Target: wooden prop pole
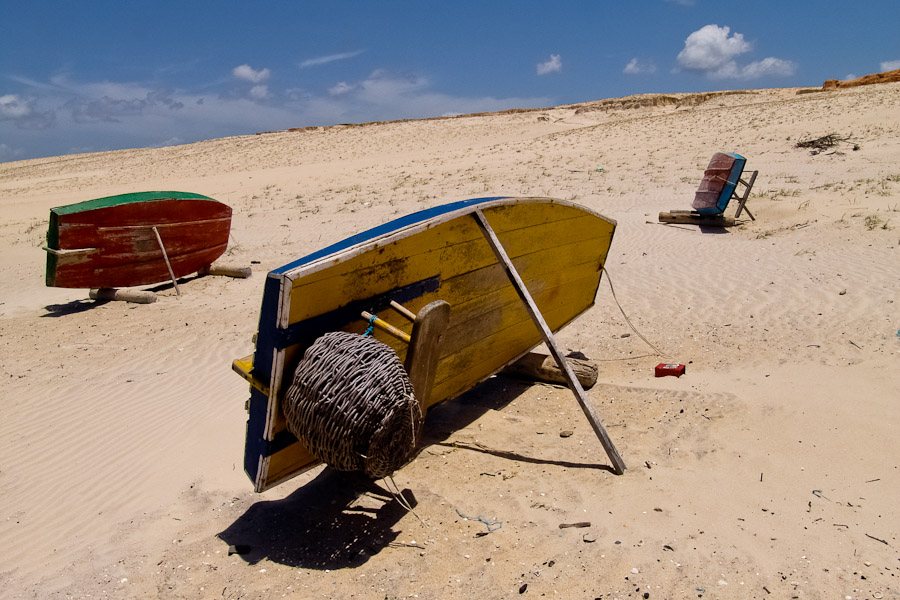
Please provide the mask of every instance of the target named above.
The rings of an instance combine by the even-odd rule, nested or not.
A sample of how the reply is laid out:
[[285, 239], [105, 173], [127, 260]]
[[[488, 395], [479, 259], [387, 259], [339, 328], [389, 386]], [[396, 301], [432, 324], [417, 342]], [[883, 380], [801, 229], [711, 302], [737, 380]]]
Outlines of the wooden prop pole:
[[577, 378], [558, 347], [551, 331], [498, 238], [481, 210], [476, 210], [473, 215], [500, 263], [523, 302], [532, 319], [538, 327], [544, 341], [560, 368], [564, 372], [568, 385], [574, 394], [612, 463], [614, 472], [620, 475], [624, 473], [625, 465], [597, 416]]
[[399, 303], [391, 299], [390, 303], [391, 307], [400, 314], [407, 318], [410, 321], [414, 322], [416, 319], [416, 314], [409, 310]]
[[152, 229], [155, 235], [162, 252], [162, 253], [177, 295], [180, 296], [180, 290], [177, 283], [176, 279], [160, 235], [158, 231], [156, 226], [153, 226]]
[[399, 339], [407, 343], [409, 343], [411, 339], [410, 335], [372, 314], [367, 311], [362, 311], [360, 315], [374, 326]]

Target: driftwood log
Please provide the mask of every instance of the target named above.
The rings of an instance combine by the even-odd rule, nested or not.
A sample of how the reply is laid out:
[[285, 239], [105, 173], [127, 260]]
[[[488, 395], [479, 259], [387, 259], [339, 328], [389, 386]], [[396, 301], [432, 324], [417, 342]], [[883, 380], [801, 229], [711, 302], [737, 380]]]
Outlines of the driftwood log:
[[[553, 357], [546, 354], [531, 352], [502, 370], [501, 374], [532, 380], [567, 385], [567, 380]], [[596, 365], [586, 360], [567, 357], [566, 360], [572, 369], [583, 388], [588, 389], [594, 385], [598, 378], [598, 369]]]
[[231, 265], [227, 265], [211, 264], [198, 270], [198, 274], [202, 276], [210, 275], [215, 276], [226, 276], [236, 278], [249, 278], [252, 274], [252, 269], [249, 267], [239, 267]]
[[664, 223], [691, 224], [712, 226], [725, 227], [734, 226], [736, 222], [733, 217], [729, 217], [719, 214], [708, 215], [686, 210], [674, 210], [672, 211], [659, 213], [659, 222]]
[[108, 288], [90, 289], [89, 295], [91, 299], [99, 301], [124, 301], [134, 303], [147, 304], [156, 302], [157, 298], [156, 294], [152, 291], [128, 289]]

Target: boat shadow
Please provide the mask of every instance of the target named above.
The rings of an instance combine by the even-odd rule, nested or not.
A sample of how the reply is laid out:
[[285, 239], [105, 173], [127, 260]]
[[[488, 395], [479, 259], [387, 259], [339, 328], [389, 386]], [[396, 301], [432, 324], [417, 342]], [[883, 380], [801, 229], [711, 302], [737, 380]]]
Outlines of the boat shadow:
[[[113, 301], [109, 300], [84, 298], [60, 304], [53, 304], [44, 306], [46, 313], [39, 315], [44, 318], [57, 318], [88, 311]], [[154, 285], [153, 287], [142, 287], [142, 290], [157, 293], [173, 290], [174, 286], [172, 282], [168, 281]], [[176, 279], [179, 285], [187, 284], [203, 276], [195, 274]]]
[[[418, 503], [410, 489], [402, 490], [403, 503], [392, 493], [363, 474], [340, 472], [326, 467], [313, 479], [282, 499], [258, 501], [217, 536], [244, 560], [253, 566], [264, 559], [291, 567], [321, 570], [333, 570], [358, 567], [396, 541], [401, 532], [394, 527], [408, 512], [407, 505], [413, 509]], [[446, 442], [455, 432], [473, 423], [489, 411], [503, 409], [533, 384], [517, 379], [498, 376], [483, 382], [454, 400], [429, 409], [423, 433], [422, 448], [451, 445], [490, 454], [505, 459], [576, 468], [613, 470], [604, 464], [580, 463], [524, 456], [511, 451], [492, 449], [470, 444], [462, 445]], [[367, 496], [364, 507], [357, 501], [363, 496]]]
[[46, 312], [39, 316], [43, 318], [58, 318], [91, 310], [97, 306], [104, 304], [109, 301], [95, 300], [86, 298], [71, 301], [60, 304], [54, 304], [43, 306]]
[[[528, 456], [511, 450], [499, 448], [490, 448], [478, 443], [455, 441], [449, 440], [454, 433], [467, 427], [489, 411], [502, 409], [532, 386], [534, 382], [510, 376], [498, 375], [483, 382], [451, 402], [446, 402], [429, 410], [423, 436], [423, 447], [434, 446], [453, 447], [488, 454], [500, 458], [527, 463], [559, 466], [568, 468], [605, 470], [614, 474], [614, 470], [610, 465], [599, 463], [586, 463]], [[582, 355], [572, 355], [577, 358], [586, 358]]]

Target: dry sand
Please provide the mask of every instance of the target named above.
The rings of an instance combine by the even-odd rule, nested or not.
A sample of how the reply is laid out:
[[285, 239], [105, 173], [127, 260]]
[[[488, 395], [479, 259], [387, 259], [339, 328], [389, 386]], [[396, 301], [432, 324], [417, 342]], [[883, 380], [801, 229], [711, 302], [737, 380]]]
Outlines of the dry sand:
[[[528, 112], [275, 133], [168, 147], [49, 158], [0, 165], [0, 391], [0, 598], [528, 598], [900, 598], [900, 129], [900, 83], [826, 93], [782, 89], [713, 96], [640, 97]], [[231, 359], [251, 353], [266, 270], [402, 214], [450, 201], [488, 195], [548, 195], [580, 203], [618, 220], [608, 268], [619, 301], [637, 329], [666, 355], [661, 357], [629, 329], [604, 280], [595, 307], [558, 335], [560, 343], [599, 362], [601, 382], [588, 393], [629, 468], [623, 477], [610, 474], [602, 448], [568, 390], [497, 377], [432, 411], [426, 424], [427, 448], [394, 478], [419, 503], [410, 515], [378, 487], [319, 468], [263, 494], [254, 494], [241, 466], [248, 385], [230, 370]], [[45, 288], [43, 241], [50, 207], [108, 195], [156, 189], [205, 193], [234, 207], [233, 242], [227, 262], [255, 265], [252, 279], [187, 278], [180, 299], [165, 285], [156, 304], [92, 303], [86, 291]], [[715, 151], [739, 151], [760, 174], [748, 205], [758, 220], [721, 232], [658, 224], [658, 211], [688, 208], [708, 160]], [[797, 141], [831, 134], [851, 135], [854, 142], [817, 155], [793, 147]], [[686, 363], [685, 377], [653, 378], [658, 362]], [[231, 544], [249, 546], [249, 554], [228, 555]], [[591, 527], [559, 529], [559, 524], [583, 521]]]

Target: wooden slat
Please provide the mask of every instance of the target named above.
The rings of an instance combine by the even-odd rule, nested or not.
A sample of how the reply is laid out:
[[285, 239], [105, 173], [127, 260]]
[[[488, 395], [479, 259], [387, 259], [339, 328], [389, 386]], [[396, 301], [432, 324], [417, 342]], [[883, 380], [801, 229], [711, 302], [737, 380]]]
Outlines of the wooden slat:
[[[385, 292], [395, 287], [427, 278], [439, 272], [444, 280], [493, 264], [497, 261], [487, 245], [473, 226], [450, 223], [432, 229], [417, 236], [401, 239], [370, 254], [364, 254], [311, 275], [294, 280], [289, 323], [296, 323], [351, 301]], [[586, 215], [539, 227], [535, 226], [509, 231], [503, 241], [510, 246], [510, 254], [515, 258], [545, 249], [581, 241], [608, 238], [611, 232], [599, 230], [597, 217]]]

